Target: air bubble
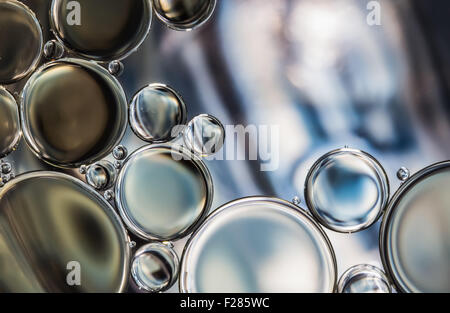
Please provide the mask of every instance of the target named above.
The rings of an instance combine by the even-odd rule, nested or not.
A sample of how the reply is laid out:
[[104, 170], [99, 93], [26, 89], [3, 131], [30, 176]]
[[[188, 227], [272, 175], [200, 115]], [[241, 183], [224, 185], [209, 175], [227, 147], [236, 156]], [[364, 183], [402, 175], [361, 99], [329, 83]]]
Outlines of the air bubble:
[[356, 232], [371, 226], [380, 216], [387, 203], [389, 196], [389, 186], [388, 179], [383, 168], [373, 157], [362, 151], [346, 148], [333, 151], [321, 157], [310, 170], [306, 179], [305, 198], [308, 208], [321, 224], [332, 230], [345, 233]]
[[397, 174], [397, 178], [403, 182], [407, 180], [410, 176], [410, 171], [406, 167], [402, 167], [398, 170]]
[[86, 179], [89, 184], [93, 187], [98, 190], [104, 190], [112, 186], [115, 181], [116, 177], [116, 170], [113, 164], [108, 161], [102, 160], [88, 167], [86, 175]]
[[111, 190], [107, 190], [106, 192], [105, 190], [104, 197], [107, 201], [109, 201], [113, 200], [115, 196], [113, 191]]
[[292, 201], [293, 204], [295, 205], [299, 205], [301, 202], [299, 197], [297, 196], [295, 196]]
[[364, 264], [355, 266], [347, 270], [341, 277], [338, 284], [338, 293], [392, 293], [391, 287], [387, 278], [383, 271], [371, 265]]
[[44, 46], [44, 55], [47, 59], [54, 60], [62, 58], [65, 52], [64, 48], [58, 41], [54, 40], [49, 40]]
[[126, 158], [127, 154], [128, 153], [126, 148], [124, 146], [120, 145], [121, 146], [116, 146], [113, 151], [113, 157], [117, 160], [122, 160]]
[[152, 16], [151, 0], [80, 0], [76, 1], [66, 0], [53, 0], [51, 8], [51, 23], [55, 34], [70, 51], [91, 59], [104, 61], [121, 60], [137, 49], [145, 39], [150, 29]]
[[138, 287], [150, 292], [161, 292], [170, 288], [177, 281], [179, 262], [178, 257], [173, 249], [166, 245], [161, 243], [150, 243], [140, 248], [136, 253], [132, 261], [131, 274]]
[[11, 173], [12, 169], [12, 167], [10, 163], [1, 163], [0, 165], [0, 169], [2, 174], [7, 174]]
[[7, 90], [0, 86], [0, 157], [4, 157], [10, 153], [16, 148], [19, 143], [21, 137], [18, 107], [14, 97]]
[[186, 107], [182, 99], [174, 89], [162, 84], [151, 84], [138, 92], [134, 97], [130, 105], [130, 124], [135, 134], [144, 141], [156, 143], [170, 141], [179, 134], [174, 132], [174, 128], [179, 125], [184, 125], [186, 122]]
[[27, 7], [19, 1], [0, 1], [0, 38], [0, 84], [12, 83], [21, 79], [35, 69], [39, 62], [43, 43], [43, 37], [40, 25], [33, 12]]
[[183, 133], [185, 143], [190, 150], [204, 157], [212, 155], [218, 152], [223, 146], [225, 139], [225, 129], [218, 119], [210, 115], [203, 114], [196, 117], [189, 122]]
[[108, 69], [109, 73], [115, 76], [119, 76], [123, 73], [124, 67], [123, 63], [119, 61], [113, 61], [108, 64]]
[[79, 169], [79, 173], [83, 175], [85, 175], [87, 172], [87, 166], [85, 165], [81, 165]]
[[216, 0], [153, 0], [153, 6], [157, 16], [163, 23], [174, 30], [185, 31], [192, 30], [204, 24], [213, 14], [216, 4]]

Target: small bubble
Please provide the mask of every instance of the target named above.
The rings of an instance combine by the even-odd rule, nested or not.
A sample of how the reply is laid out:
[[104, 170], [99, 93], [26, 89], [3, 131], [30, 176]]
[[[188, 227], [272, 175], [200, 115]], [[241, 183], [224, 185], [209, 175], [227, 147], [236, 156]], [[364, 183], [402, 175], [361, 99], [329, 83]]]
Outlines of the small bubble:
[[122, 62], [115, 60], [116, 61], [111, 61], [108, 65], [108, 70], [110, 73], [111, 74], [115, 76], [119, 76], [123, 73], [124, 69], [124, 66]]
[[85, 175], [87, 171], [87, 166], [85, 165], [81, 165], [83, 166], [80, 166], [79, 170], [80, 174]]
[[2, 182], [6, 184], [9, 180], [9, 176], [7, 175], [3, 176], [2, 177]]
[[397, 178], [401, 181], [403, 182], [409, 179], [410, 175], [410, 170], [405, 167], [401, 167], [397, 172]]
[[108, 201], [112, 200], [114, 197], [114, 192], [111, 190], [107, 190], [104, 194], [104, 198]]
[[136, 243], [135, 241], [130, 241], [129, 244], [130, 249], [131, 248], [135, 248], [137, 244]]
[[2, 163], [1, 166], [1, 173], [5, 174], [9, 174], [11, 172], [12, 168], [10, 163]]
[[293, 204], [295, 205], [299, 205], [301, 202], [299, 197], [297, 196], [295, 196], [292, 201]]
[[114, 163], [114, 167], [118, 170], [121, 169], [122, 165], [123, 164], [119, 161], [115, 161]]
[[188, 148], [199, 155], [204, 157], [212, 155], [219, 151], [222, 148], [225, 141], [225, 129], [221, 122], [216, 118], [210, 115], [203, 114], [196, 117], [190, 121], [184, 131], [184, 141]]
[[44, 56], [48, 59], [55, 60], [63, 57], [65, 51], [64, 48], [58, 41], [54, 40], [49, 40], [44, 46], [44, 51], [43, 49]]
[[5, 182], [4, 184], [2, 180], [0, 180], [0, 188], [2, 188], [5, 184]]
[[120, 145], [120, 146], [115, 147], [112, 154], [113, 154], [113, 157], [117, 160], [124, 160], [127, 155], [127, 150], [124, 146]]
[[116, 170], [112, 163], [105, 161], [100, 161], [88, 167], [86, 174], [86, 179], [89, 185], [93, 187], [98, 190], [104, 190], [110, 187], [114, 183], [116, 176]]

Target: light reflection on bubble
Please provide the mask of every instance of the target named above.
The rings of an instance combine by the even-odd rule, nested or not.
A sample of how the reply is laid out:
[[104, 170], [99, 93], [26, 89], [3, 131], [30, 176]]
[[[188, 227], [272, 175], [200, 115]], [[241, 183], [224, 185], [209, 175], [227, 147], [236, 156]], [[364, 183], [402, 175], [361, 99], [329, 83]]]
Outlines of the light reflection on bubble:
[[14, 98], [7, 90], [0, 86], [0, 157], [5, 156], [14, 150], [14, 148], [18, 145], [21, 135], [20, 131], [19, 114], [17, 104]]

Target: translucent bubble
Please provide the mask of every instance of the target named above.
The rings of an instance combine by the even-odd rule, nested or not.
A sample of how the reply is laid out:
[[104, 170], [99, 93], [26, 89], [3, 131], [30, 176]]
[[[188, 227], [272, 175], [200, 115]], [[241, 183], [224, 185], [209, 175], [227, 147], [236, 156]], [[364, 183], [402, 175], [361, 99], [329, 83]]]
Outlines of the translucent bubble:
[[96, 60], [121, 60], [137, 49], [145, 39], [150, 29], [152, 15], [151, 0], [80, 0], [76, 1], [66, 0], [53, 0], [51, 8], [51, 22], [54, 33], [68, 49], [80, 55]]
[[167, 245], [155, 242], [145, 245], [138, 250], [133, 258], [131, 272], [132, 276], [138, 287], [150, 292], [161, 292], [167, 290], [177, 281], [179, 261], [175, 251]]
[[156, 14], [161, 21], [169, 27], [175, 30], [184, 31], [192, 30], [204, 24], [213, 14], [216, 4], [216, 0], [153, 0], [153, 6]]
[[358, 265], [351, 268], [346, 271], [341, 277], [338, 284], [338, 293], [392, 293], [391, 287], [387, 278], [385, 274], [381, 270], [376, 267], [369, 265]]
[[114, 199], [114, 195], [115, 196], [113, 191], [111, 190], [107, 190], [106, 192], [105, 190], [104, 197], [107, 201], [110, 201]]
[[300, 292], [333, 292], [336, 282], [336, 264], [333, 250], [326, 236], [317, 223], [291, 203], [273, 198], [245, 198], [226, 204], [211, 214], [192, 236], [185, 248], [180, 271], [180, 291], [185, 292], [231, 292], [235, 293]]
[[0, 157], [4, 157], [10, 153], [16, 148], [19, 143], [21, 135], [19, 118], [19, 114], [17, 104], [14, 97], [7, 90], [0, 86]]
[[119, 61], [113, 61], [108, 64], [108, 70], [110, 73], [111, 74], [115, 76], [119, 76], [123, 73], [124, 67], [123, 63]]
[[389, 196], [389, 186], [388, 179], [383, 168], [373, 157], [366, 153], [358, 150], [345, 148], [330, 152], [319, 159], [310, 170], [306, 179], [305, 194], [305, 199], [311, 212], [318, 221], [326, 227], [339, 232], [356, 232], [371, 226], [380, 216], [387, 203]]
[[21, 104], [22, 122], [22, 127], [26, 141], [34, 153], [48, 163], [62, 167], [78, 167], [84, 164], [91, 164], [109, 154], [122, 137], [126, 128], [127, 120], [127, 104], [124, 92], [120, 84], [105, 69], [93, 62], [77, 59], [62, 59], [47, 64], [36, 71], [30, 78], [23, 90], [23, 100]]
[[58, 41], [54, 40], [49, 40], [44, 46], [44, 56], [48, 59], [55, 60], [60, 58], [63, 57], [63, 56], [65, 52], [64, 48]]
[[410, 177], [410, 172], [406, 167], [402, 167], [398, 170], [397, 175], [398, 179], [404, 182], [405, 181]]
[[8, 174], [12, 171], [12, 167], [10, 163], [0, 163], [0, 172], [3, 174]]
[[113, 151], [113, 157], [117, 160], [122, 160], [126, 158], [127, 154], [128, 153], [126, 148], [124, 146], [120, 145], [121, 146], [116, 146]]
[[34, 14], [30, 9], [20, 2], [16, 1], [0, 1], [0, 84], [5, 84], [14, 82], [24, 77], [36, 68], [40, 58], [43, 42], [43, 37], [40, 25]]
[[168, 142], [179, 134], [173, 131], [175, 126], [186, 124], [186, 108], [184, 102], [174, 89], [162, 84], [151, 84], [138, 92], [134, 97], [130, 105], [130, 123], [135, 134], [143, 140], [149, 142]]
[[428, 293], [441, 292], [446, 293], [450, 292], [450, 255], [449, 251], [450, 243], [450, 195], [448, 186], [450, 186], [450, 161], [433, 165], [419, 172], [404, 182], [391, 200], [385, 214], [381, 228], [380, 243], [384, 267], [399, 291]]
[[183, 133], [185, 143], [189, 149], [201, 156], [209, 156], [214, 154], [222, 149], [225, 139], [225, 129], [218, 119], [210, 115], [203, 114], [196, 117], [189, 122]]
[[174, 146], [147, 146], [130, 155], [120, 172], [116, 186], [116, 204], [123, 219], [131, 231], [145, 239], [169, 240], [181, 238], [189, 234], [193, 229], [206, 215], [211, 204], [213, 191], [211, 178], [206, 167], [200, 159], [183, 148]]
[[[53, 172], [36, 172], [21, 175], [7, 183], [0, 191], [0, 252], [2, 263], [0, 267], [0, 292], [117, 292], [125, 289], [129, 273], [129, 259], [128, 236], [118, 216], [110, 205], [88, 186], [77, 179], [67, 175]], [[69, 285], [66, 278], [70, 277], [69, 261], [77, 261], [81, 267], [81, 285]]]
[[115, 181], [116, 177], [116, 169], [112, 163], [104, 160], [102, 160], [88, 167], [86, 175], [86, 179], [89, 184], [93, 187], [98, 190], [104, 190], [112, 186]]

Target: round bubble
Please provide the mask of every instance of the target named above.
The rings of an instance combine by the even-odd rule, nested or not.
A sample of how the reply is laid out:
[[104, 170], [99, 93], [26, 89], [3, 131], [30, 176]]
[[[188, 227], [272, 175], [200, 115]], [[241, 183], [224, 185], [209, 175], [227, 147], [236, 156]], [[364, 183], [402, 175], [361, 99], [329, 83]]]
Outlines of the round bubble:
[[138, 287], [149, 292], [161, 292], [167, 290], [176, 282], [178, 275], [178, 270], [179, 262], [178, 257], [172, 248], [165, 244], [156, 242], [145, 245], [138, 250], [134, 256], [131, 269], [131, 274]]
[[40, 59], [43, 43], [43, 37], [40, 25], [34, 14], [30, 9], [20, 2], [16, 1], [6, 1], [2, 0], [0, 4], [0, 84], [5, 84], [14, 82], [24, 77], [36, 68]]
[[225, 131], [224, 127], [218, 119], [210, 115], [203, 114], [196, 117], [189, 122], [183, 133], [185, 143], [189, 149], [201, 156], [209, 156], [214, 154], [222, 148], [225, 140]]
[[333, 250], [327, 237], [318, 224], [296, 206], [288, 202], [272, 198], [245, 198], [226, 204], [210, 215], [192, 236], [184, 251], [180, 273], [180, 291], [194, 293], [201, 292], [266, 293], [297, 292], [333, 292], [336, 284], [336, 263]]
[[116, 169], [112, 163], [108, 161], [102, 160], [92, 165], [87, 168], [86, 177], [87, 182], [93, 187], [98, 190], [104, 190], [112, 186], [115, 181], [116, 177]]
[[386, 276], [381, 270], [376, 267], [369, 265], [364, 264], [355, 266], [347, 270], [341, 277], [338, 284], [338, 292], [343, 293], [391, 293], [392, 289]]
[[419, 292], [424, 293], [439, 292], [450, 293], [450, 255], [449, 251], [450, 243], [450, 194], [447, 189], [450, 184], [450, 162], [443, 162], [429, 167], [416, 174], [404, 182], [392, 199], [385, 214], [381, 228], [380, 240], [382, 257], [385, 269], [392, 279], [399, 291], [406, 292]]
[[51, 8], [51, 22], [54, 33], [68, 49], [80, 55], [96, 60], [116, 60], [123, 59], [139, 47], [146, 37], [150, 29], [152, 16], [151, 0], [80, 0], [76, 1], [66, 0], [53, 0]]
[[103, 68], [93, 62], [76, 59], [62, 59], [47, 64], [36, 71], [30, 78], [23, 90], [21, 108], [23, 133], [28, 145], [36, 155], [48, 163], [62, 167], [78, 167], [84, 164], [90, 164], [102, 158], [112, 151], [123, 135], [127, 122], [127, 104], [124, 92], [120, 84]]
[[204, 24], [212, 15], [216, 6], [216, 0], [153, 0], [153, 6], [157, 16], [166, 25], [174, 30], [185, 31], [194, 29]]
[[182, 99], [174, 89], [162, 84], [151, 84], [138, 92], [134, 97], [130, 105], [130, 123], [133, 130], [138, 137], [147, 142], [166, 142], [176, 137], [179, 133], [176, 127], [186, 124], [186, 106]]
[[18, 107], [14, 97], [10, 94], [7, 90], [0, 86], [0, 157], [4, 157], [14, 150], [18, 144], [21, 136], [20, 128], [19, 115]]
[[122, 217], [129, 228], [137, 235], [145, 239], [169, 240], [181, 238], [189, 234], [197, 224], [203, 220], [211, 205], [213, 192], [211, 177], [206, 167], [200, 159], [183, 148], [174, 146], [157, 146], [144, 147], [131, 155], [125, 162], [119, 175], [116, 187], [116, 202]]
[[323, 156], [313, 165], [308, 174], [305, 187], [305, 199], [311, 212], [317, 220], [327, 228], [340, 232], [356, 232], [371, 226], [381, 215], [388, 201], [389, 195], [389, 185], [387, 176], [381, 165], [370, 155], [362, 151], [346, 148], [333, 151]]
[[[125, 290], [129, 273], [129, 260], [128, 237], [120, 219], [111, 206], [102, 199], [99, 194], [76, 178], [63, 174], [51, 172], [35, 172], [18, 176], [6, 184], [0, 191], [0, 254], [1, 258], [0, 275], [0, 292], [116, 292]], [[75, 272], [80, 270], [80, 276]]]

